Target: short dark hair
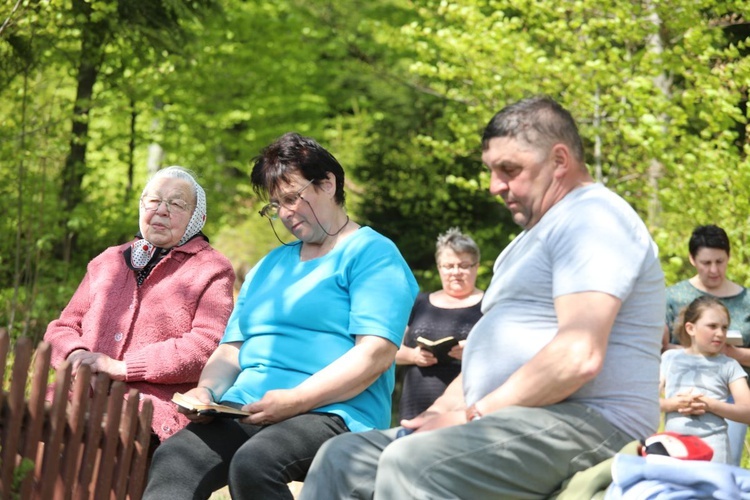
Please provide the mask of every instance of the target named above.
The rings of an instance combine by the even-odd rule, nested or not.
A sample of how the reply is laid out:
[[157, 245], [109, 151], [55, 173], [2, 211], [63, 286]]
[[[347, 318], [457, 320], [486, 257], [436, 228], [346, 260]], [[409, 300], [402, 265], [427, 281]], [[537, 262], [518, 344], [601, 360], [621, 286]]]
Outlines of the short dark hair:
[[289, 132], [280, 137], [262, 150], [260, 154], [253, 159], [254, 164], [251, 175], [251, 183], [255, 192], [262, 197], [269, 196], [278, 186], [282, 182], [288, 183], [292, 174], [296, 172], [314, 184], [326, 178], [329, 172], [334, 175], [336, 188], [335, 199], [337, 204], [343, 206], [345, 201], [344, 184], [345, 177], [344, 170], [334, 156], [313, 139], [293, 132]]
[[482, 138], [482, 146], [484, 150], [488, 149], [490, 140], [497, 137], [508, 137], [522, 140], [526, 143], [536, 147], [541, 151], [547, 151], [557, 143], [563, 143], [568, 147], [576, 160], [583, 164], [584, 160], [583, 144], [575, 121], [570, 113], [553, 99], [547, 96], [534, 96], [507, 106], [493, 116], [484, 131]]
[[701, 248], [709, 248], [725, 250], [728, 256], [730, 253], [730, 243], [727, 234], [723, 228], [715, 225], [702, 225], [694, 229], [688, 243], [689, 253], [694, 258]]

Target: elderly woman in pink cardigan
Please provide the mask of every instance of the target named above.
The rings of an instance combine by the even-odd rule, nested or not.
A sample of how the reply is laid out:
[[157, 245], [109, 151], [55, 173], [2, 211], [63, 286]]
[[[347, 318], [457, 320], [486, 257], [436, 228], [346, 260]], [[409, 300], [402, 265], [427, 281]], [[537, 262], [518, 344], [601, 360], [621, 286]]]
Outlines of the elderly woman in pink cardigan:
[[163, 440], [189, 423], [170, 401], [175, 392], [183, 392], [195, 387], [204, 365], [221, 338], [233, 305], [234, 272], [228, 260], [211, 246], [201, 231], [206, 217], [205, 192], [185, 168], [173, 166], [158, 171], [147, 184], [140, 199], [139, 233], [134, 241], [107, 249], [89, 263], [86, 275], [60, 317], [48, 326], [44, 339], [52, 345], [52, 366], [59, 367], [65, 360], [73, 365], [73, 376], [82, 365], [88, 365], [93, 373], [106, 373], [114, 380], [120, 380], [152, 400], [154, 406], [153, 431], [156, 439]]

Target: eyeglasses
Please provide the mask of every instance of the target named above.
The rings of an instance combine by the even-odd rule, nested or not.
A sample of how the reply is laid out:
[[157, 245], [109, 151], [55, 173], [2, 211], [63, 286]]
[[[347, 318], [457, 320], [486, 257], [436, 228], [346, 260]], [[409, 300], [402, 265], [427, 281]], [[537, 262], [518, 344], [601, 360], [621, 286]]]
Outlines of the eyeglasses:
[[459, 263], [455, 264], [441, 264], [438, 266], [441, 270], [445, 272], [449, 272], [453, 270], [460, 272], [466, 272], [478, 264], [476, 263]]
[[192, 206], [183, 200], [179, 199], [166, 200], [153, 196], [143, 196], [141, 199], [141, 206], [147, 211], [157, 211], [163, 202], [165, 204], [168, 214], [172, 215], [173, 213], [177, 214], [186, 213], [190, 208]]
[[314, 182], [311, 179], [306, 185], [294, 193], [285, 194], [280, 197], [278, 201], [274, 201], [267, 204], [259, 211], [259, 214], [270, 219], [278, 219], [280, 207], [283, 207], [289, 210], [293, 210], [297, 205], [301, 197], [301, 193]]

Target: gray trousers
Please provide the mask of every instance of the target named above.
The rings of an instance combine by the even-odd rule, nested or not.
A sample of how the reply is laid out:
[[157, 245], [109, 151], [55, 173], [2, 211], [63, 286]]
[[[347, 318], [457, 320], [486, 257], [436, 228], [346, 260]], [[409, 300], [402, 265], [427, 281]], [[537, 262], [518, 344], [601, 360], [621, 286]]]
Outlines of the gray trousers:
[[340, 435], [326, 442], [318, 452], [307, 475], [300, 500], [367, 499], [387, 500], [422, 499], [529, 499], [546, 498], [556, 491], [564, 480], [576, 473], [609, 458], [634, 439], [614, 427], [596, 411], [578, 403], [562, 403], [542, 408], [509, 407], [467, 424], [396, 438], [397, 429]]

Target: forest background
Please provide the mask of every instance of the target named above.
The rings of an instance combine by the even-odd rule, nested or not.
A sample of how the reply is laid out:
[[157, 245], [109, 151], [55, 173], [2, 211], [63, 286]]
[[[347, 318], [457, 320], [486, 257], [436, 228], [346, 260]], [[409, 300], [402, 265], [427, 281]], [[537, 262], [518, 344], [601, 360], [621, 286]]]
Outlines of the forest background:
[[668, 284], [693, 275], [687, 257], [687, 239], [695, 224], [717, 223], [728, 230], [733, 246], [728, 275], [741, 284], [750, 284], [750, 173], [747, 106], [750, 81], [750, 3], [730, 0], [380, 0], [374, 1], [273, 0], [6, 0], [0, 8], [0, 322], [15, 337], [24, 335], [40, 341], [48, 322], [58, 316], [85, 272], [86, 263], [106, 247], [130, 240], [137, 230], [139, 195], [149, 175], [161, 167], [178, 163], [195, 171], [207, 192], [209, 216], [205, 230], [213, 245], [229, 257], [240, 277], [277, 242], [247, 181], [252, 158], [276, 137], [290, 130], [315, 137], [341, 161], [347, 173], [348, 209], [354, 219], [394, 239], [426, 291], [440, 287], [433, 256], [436, 235], [454, 225], [473, 235], [482, 249], [479, 285], [486, 288], [495, 256], [519, 232], [500, 202], [487, 194], [488, 176], [480, 161], [480, 131], [496, 111], [520, 98], [544, 92], [563, 103], [576, 117], [585, 142], [587, 162], [595, 178], [624, 197], [642, 215], [658, 245]]

